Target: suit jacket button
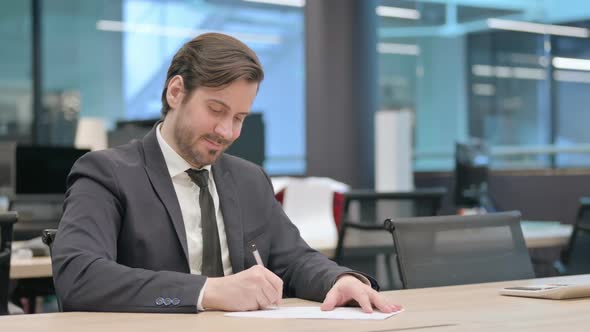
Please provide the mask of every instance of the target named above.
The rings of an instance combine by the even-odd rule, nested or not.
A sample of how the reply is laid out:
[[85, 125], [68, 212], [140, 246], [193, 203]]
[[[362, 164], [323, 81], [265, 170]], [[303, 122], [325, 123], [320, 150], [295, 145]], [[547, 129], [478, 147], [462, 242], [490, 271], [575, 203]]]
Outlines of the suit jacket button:
[[180, 304], [180, 300], [177, 298], [173, 298], [172, 300], [172, 304], [175, 305], [176, 305]]
[[163, 303], [164, 305], [164, 299], [162, 297], [158, 297], [156, 300], [156, 305], [161, 306]]
[[165, 298], [164, 301], [164, 305], [168, 306], [169, 305], [173, 302], [172, 301], [170, 298]]

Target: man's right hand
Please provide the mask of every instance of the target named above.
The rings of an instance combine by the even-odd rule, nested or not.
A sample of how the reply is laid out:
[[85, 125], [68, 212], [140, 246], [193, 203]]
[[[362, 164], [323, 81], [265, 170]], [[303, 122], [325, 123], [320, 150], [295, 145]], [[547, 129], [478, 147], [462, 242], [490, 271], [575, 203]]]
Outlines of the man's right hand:
[[271, 305], [279, 305], [282, 298], [283, 281], [271, 271], [262, 266], [257, 265], [239, 273], [224, 277], [216, 278], [208, 278], [206, 284], [203, 295], [202, 306], [207, 310], [240, 311], [246, 311], [263, 309]]

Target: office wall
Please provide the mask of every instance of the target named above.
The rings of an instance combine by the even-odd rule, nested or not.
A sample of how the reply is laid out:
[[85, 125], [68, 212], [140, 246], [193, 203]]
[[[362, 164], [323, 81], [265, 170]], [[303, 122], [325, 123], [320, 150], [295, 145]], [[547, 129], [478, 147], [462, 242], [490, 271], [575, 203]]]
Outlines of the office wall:
[[325, 0], [321, 1], [308, 1], [306, 7], [306, 128], [307, 176], [327, 176], [346, 183], [354, 187], [372, 187], [374, 175], [373, 159], [374, 114], [377, 109], [376, 38], [375, 1], [353, 0]]

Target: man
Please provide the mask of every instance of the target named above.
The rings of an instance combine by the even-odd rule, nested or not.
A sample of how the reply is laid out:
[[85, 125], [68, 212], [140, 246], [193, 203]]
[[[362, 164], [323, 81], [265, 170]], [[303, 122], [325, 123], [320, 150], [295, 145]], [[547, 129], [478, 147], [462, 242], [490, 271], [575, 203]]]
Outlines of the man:
[[[364, 311], [371, 312], [373, 306], [384, 312], [399, 310], [369, 286], [374, 280], [336, 264], [307, 246], [274, 197], [270, 181], [261, 167], [224, 153], [228, 146], [239, 137], [242, 124], [250, 109], [263, 77], [261, 65], [253, 51], [233, 37], [212, 33], [202, 35], [186, 43], [173, 58], [162, 95], [163, 120], [143, 138], [120, 147], [86, 154], [74, 165], [69, 176], [63, 215], [53, 249], [53, 268], [56, 290], [65, 310], [150, 312], [194, 312], [204, 310], [257, 310], [280, 302], [283, 294], [323, 302], [322, 309], [327, 310], [353, 302], [358, 303]], [[263, 265], [257, 264], [251, 245], [256, 247]]]

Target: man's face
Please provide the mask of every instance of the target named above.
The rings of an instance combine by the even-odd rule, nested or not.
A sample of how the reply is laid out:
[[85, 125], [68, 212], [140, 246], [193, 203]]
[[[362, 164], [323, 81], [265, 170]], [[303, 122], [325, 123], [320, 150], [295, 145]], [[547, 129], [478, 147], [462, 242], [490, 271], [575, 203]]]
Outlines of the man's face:
[[200, 87], [184, 100], [174, 112], [177, 112], [173, 135], [179, 154], [193, 166], [199, 168], [214, 163], [229, 146], [239, 137], [243, 122], [249, 113], [257, 92], [258, 84], [241, 79], [221, 88], [214, 88]]

